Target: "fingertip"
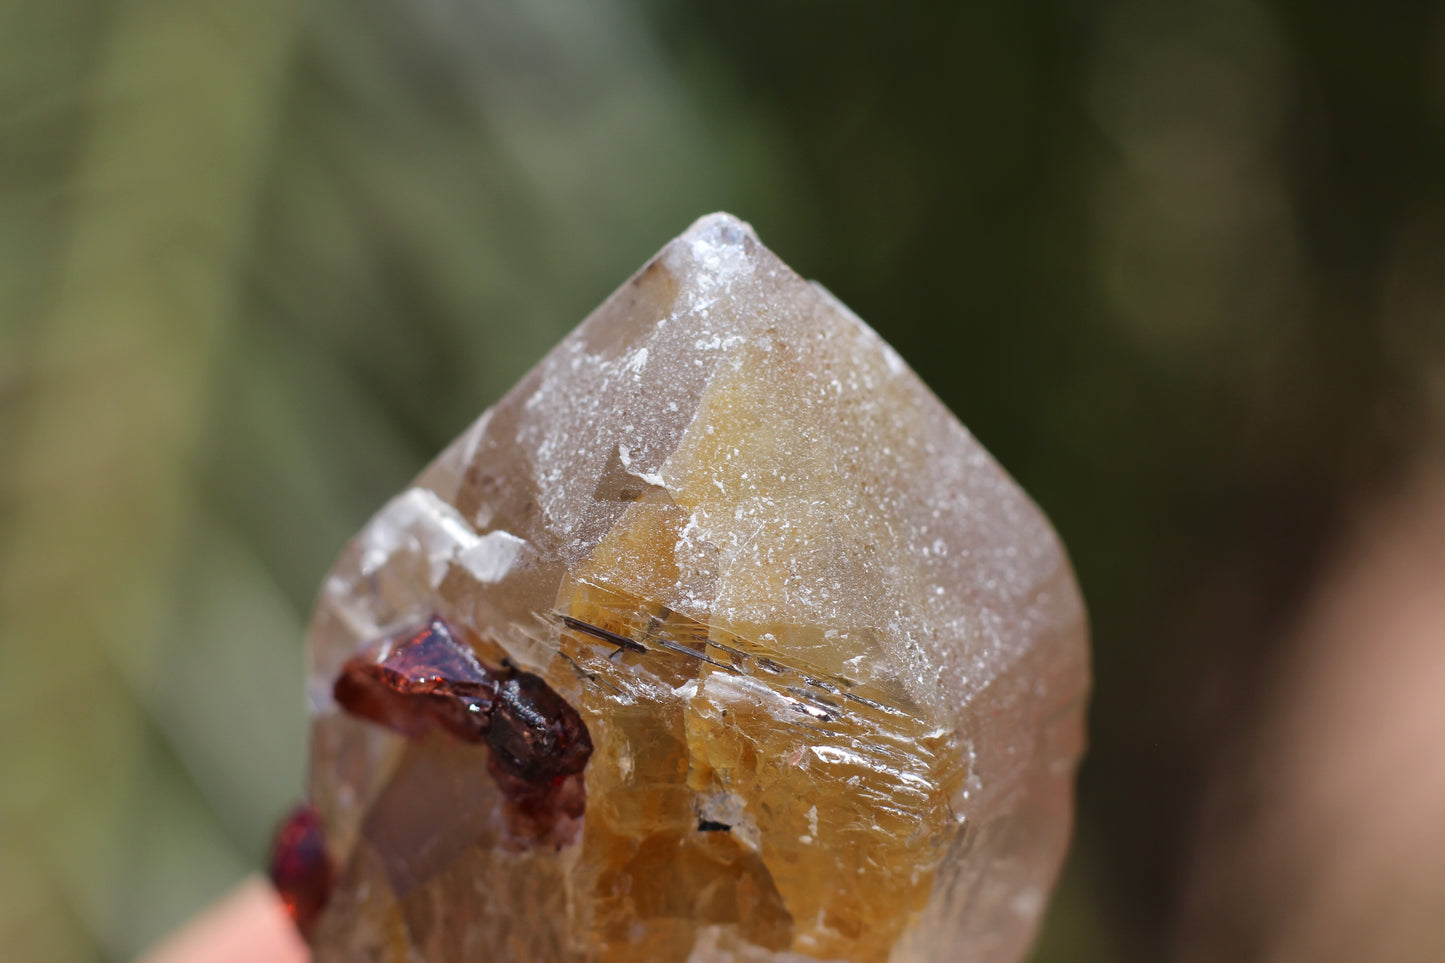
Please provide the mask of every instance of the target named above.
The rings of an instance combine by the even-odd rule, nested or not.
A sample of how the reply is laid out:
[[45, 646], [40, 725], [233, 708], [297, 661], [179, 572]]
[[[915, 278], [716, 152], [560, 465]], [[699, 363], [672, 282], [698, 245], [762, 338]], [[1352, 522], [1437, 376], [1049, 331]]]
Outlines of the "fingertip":
[[140, 963], [308, 963], [310, 954], [273, 889], [260, 878], [252, 878], [239, 886], [226, 897], [170, 937], [143, 959]]

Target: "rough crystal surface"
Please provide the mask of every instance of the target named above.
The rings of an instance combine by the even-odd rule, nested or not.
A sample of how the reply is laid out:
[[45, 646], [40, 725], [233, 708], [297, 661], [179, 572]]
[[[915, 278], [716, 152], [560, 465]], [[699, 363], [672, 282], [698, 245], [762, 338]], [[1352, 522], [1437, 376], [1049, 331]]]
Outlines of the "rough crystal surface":
[[[311, 800], [321, 814], [338, 879], [312, 940], [318, 961], [889, 961], [1010, 961], [1024, 954], [1067, 844], [1088, 677], [1084, 611], [1067, 559], [1047, 520], [886, 343], [827, 292], [795, 275], [740, 221], [722, 214], [702, 218], [624, 285], [361, 530], [325, 582], [311, 629], [313, 740]], [[497, 762], [499, 741], [542, 767]], [[574, 745], [570, 762], [546, 763], [553, 745]], [[554, 729], [566, 709], [585, 731]], [[467, 651], [442, 650], [432, 631]]]

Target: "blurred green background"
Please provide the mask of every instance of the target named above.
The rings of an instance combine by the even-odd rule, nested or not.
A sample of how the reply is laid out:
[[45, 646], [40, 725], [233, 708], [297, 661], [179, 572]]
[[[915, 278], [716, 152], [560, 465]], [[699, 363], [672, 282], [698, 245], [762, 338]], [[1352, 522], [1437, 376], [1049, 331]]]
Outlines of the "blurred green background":
[[1445, 376], [1445, 10], [1435, 3], [1206, 0], [909, 5], [758, 0], [249, 0], [3, 0], [0, 4], [0, 956], [15, 963], [127, 960], [257, 866], [275, 818], [300, 794], [303, 722], [300, 638], [316, 585], [345, 539], [455, 434], [667, 239], [707, 210], [732, 210], [804, 275], [819, 279], [885, 335], [1049, 512], [1070, 547], [1091, 607], [1098, 678], [1077, 843], [1036, 959], [1040, 961], [1160, 960], [1172, 954], [1204, 780], [1259, 712], [1287, 623], [1350, 505], [1398, 475], [1439, 432]]

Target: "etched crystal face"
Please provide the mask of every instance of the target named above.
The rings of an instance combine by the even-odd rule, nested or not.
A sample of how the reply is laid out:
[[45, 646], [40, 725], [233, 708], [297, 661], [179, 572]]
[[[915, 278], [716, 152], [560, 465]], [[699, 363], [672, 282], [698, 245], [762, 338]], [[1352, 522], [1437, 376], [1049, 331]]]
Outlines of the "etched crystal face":
[[317, 961], [915, 961], [1010, 961], [1024, 954], [1067, 844], [1088, 677], [1084, 612], [1065, 554], [1043, 515], [884, 341], [824, 290], [797, 277], [737, 219], [717, 214], [699, 220], [622, 287], [362, 529], [326, 580], [311, 628], [312, 803], [320, 814], [335, 884], [311, 931]]

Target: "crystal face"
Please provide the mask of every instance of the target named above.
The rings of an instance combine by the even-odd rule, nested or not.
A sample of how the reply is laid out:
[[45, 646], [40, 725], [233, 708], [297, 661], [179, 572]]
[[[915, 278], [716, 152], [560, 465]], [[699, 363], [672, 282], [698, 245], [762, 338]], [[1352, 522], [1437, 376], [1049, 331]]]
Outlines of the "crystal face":
[[1066, 557], [1047, 520], [888, 345], [823, 289], [796, 276], [736, 218], [716, 214], [697, 221], [601, 306], [360, 531], [325, 582], [311, 628], [312, 803], [320, 814], [335, 881], [311, 936], [317, 961], [882, 961], [1009, 961], [1025, 953], [1067, 845], [1088, 675], [1084, 610]]

